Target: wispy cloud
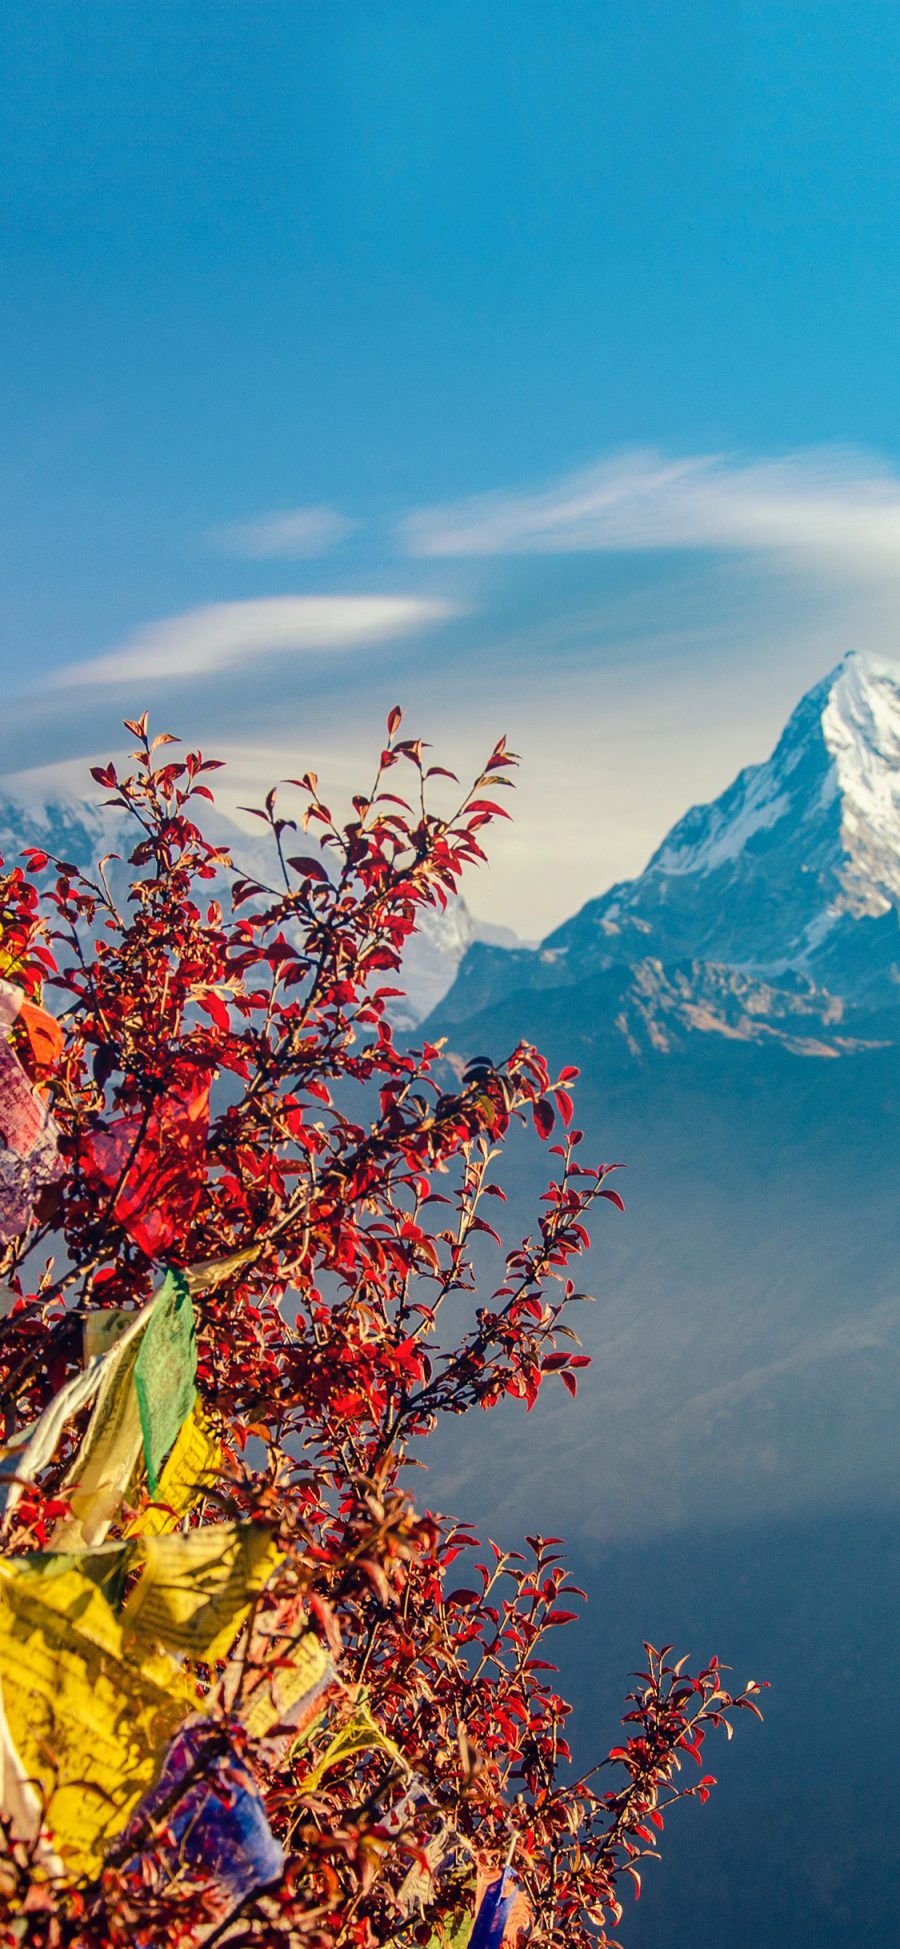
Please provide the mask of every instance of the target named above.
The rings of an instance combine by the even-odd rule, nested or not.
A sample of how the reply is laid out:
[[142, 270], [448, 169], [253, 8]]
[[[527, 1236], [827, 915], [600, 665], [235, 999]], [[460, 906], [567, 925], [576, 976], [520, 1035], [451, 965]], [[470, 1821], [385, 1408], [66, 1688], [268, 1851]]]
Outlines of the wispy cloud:
[[285, 596], [212, 604], [151, 623], [114, 650], [54, 673], [54, 683], [87, 685], [193, 677], [268, 654], [348, 650], [399, 637], [440, 622], [459, 612], [456, 605], [444, 600], [402, 596], [350, 595], [346, 596]]
[[326, 552], [348, 536], [359, 525], [328, 505], [315, 505], [267, 513], [213, 530], [210, 537], [214, 545], [225, 552], [250, 559], [284, 558], [295, 559], [316, 557]]
[[695, 550], [756, 551], [833, 567], [837, 573], [900, 578], [900, 479], [873, 459], [846, 449], [815, 449], [774, 458], [747, 461], [710, 453], [670, 459], [655, 451], [627, 451], [532, 492], [491, 494], [416, 511], [400, 525], [400, 539], [409, 553], [424, 556], [544, 554], [583, 551]]

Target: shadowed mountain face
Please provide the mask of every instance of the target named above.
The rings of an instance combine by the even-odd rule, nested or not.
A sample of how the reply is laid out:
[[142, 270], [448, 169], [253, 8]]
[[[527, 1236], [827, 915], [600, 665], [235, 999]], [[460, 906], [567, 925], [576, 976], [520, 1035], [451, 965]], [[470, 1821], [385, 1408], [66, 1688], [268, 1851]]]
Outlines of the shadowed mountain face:
[[[888, 1637], [900, 1598], [898, 1399], [900, 1392], [900, 938], [900, 672], [853, 656], [799, 705], [769, 763], [746, 770], [715, 805], [691, 810], [661, 845], [642, 876], [594, 900], [532, 953], [469, 948], [450, 993], [424, 1028], [445, 1035], [454, 1065], [533, 1039], [554, 1067], [578, 1063], [577, 1113], [589, 1159], [624, 1159], [625, 1218], [604, 1208], [584, 1282], [599, 1300], [577, 1323], [594, 1363], [582, 1376], [577, 1403], [550, 1394], [527, 1419], [512, 1407], [441, 1435], [433, 1500], [468, 1514], [505, 1541], [526, 1529], [566, 1535], [573, 1568], [592, 1598], [586, 1621], [557, 1647], [583, 1729], [580, 1760], [610, 1738], [616, 1697], [645, 1637], [734, 1662], [737, 1676], [772, 1680], [766, 1723], [708, 1757], [723, 1786], [703, 1813], [673, 1817], [661, 1868], [648, 1868], [643, 1899], [619, 1932], [636, 1949], [863, 1949], [900, 1940], [896, 1693]], [[507, 1229], [529, 1225], [550, 1164], [530, 1142], [511, 1146]]]

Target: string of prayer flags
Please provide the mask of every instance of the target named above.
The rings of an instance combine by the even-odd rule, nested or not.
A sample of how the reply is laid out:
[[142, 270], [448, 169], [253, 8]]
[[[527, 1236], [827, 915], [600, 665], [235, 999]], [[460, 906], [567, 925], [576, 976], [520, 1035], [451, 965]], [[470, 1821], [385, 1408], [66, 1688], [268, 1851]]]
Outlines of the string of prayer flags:
[[[86, 1433], [61, 1487], [72, 1505], [72, 1515], [62, 1518], [53, 1533], [54, 1548], [71, 1548], [101, 1542], [117, 1512], [143, 1451], [153, 1492], [159, 1488], [159, 1469], [195, 1405], [196, 1341], [192, 1300], [181, 1276], [169, 1273], [152, 1299], [138, 1312], [109, 1311], [87, 1315], [84, 1331], [86, 1368], [63, 1386], [36, 1422], [16, 1435], [0, 1454], [0, 1491], [6, 1488], [6, 1510], [14, 1510], [25, 1484], [52, 1460], [67, 1421], [96, 1397]], [[209, 1466], [209, 1450], [200, 1438], [202, 1468]]]
[[159, 1535], [176, 1528], [182, 1517], [213, 1488], [222, 1465], [222, 1450], [209, 1425], [197, 1397], [177, 1436], [173, 1447], [160, 1475], [155, 1498], [133, 1518], [126, 1533], [130, 1535]]
[[138, 1643], [157, 1642], [194, 1660], [212, 1663], [226, 1655], [253, 1601], [282, 1557], [268, 1526], [253, 1521], [210, 1525], [168, 1535], [142, 1535], [134, 1544], [144, 1567], [121, 1612], [123, 1629]]
[[375, 1750], [385, 1752], [406, 1771], [407, 1763], [399, 1748], [379, 1727], [365, 1702], [361, 1702], [354, 1710], [351, 1716], [333, 1736], [325, 1750], [303, 1781], [301, 1790], [305, 1793], [313, 1792], [327, 1772], [335, 1765], [359, 1753]]
[[147, 1474], [152, 1496], [158, 1493], [160, 1469], [195, 1401], [197, 1353], [193, 1304], [187, 1283], [180, 1274], [168, 1271], [157, 1293], [134, 1367], [134, 1380], [141, 1425]]
[[526, 1937], [531, 1925], [531, 1909], [512, 1867], [506, 1867], [500, 1875], [486, 1884], [476, 1897], [476, 1914], [467, 1949], [518, 1949], [519, 1942]]
[[150, 1259], [161, 1257], [182, 1236], [192, 1217], [201, 1193], [205, 1168], [209, 1117], [209, 1077], [193, 1071], [176, 1081], [147, 1117], [129, 1114], [93, 1131], [85, 1144], [83, 1158], [86, 1170], [116, 1192], [111, 1214]]
[[196, 1341], [192, 1300], [179, 1276], [169, 1272], [146, 1309], [138, 1316], [113, 1310], [87, 1315], [84, 1328], [85, 1351], [106, 1347], [96, 1402], [83, 1441], [61, 1487], [71, 1503], [71, 1515], [60, 1519], [53, 1532], [53, 1548], [71, 1548], [101, 1541], [117, 1513], [143, 1453], [152, 1494], [159, 1489], [153, 1471], [177, 1439], [195, 1403]]
[[[221, 1751], [222, 1730], [204, 1719], [193, 1719], [183, 1726], [169, 1748], [159, 1781], [138, 1808], [133, 1827], [136, 1837], [157, 1814], [171, 1838], [171, 1845], [161, 1851], [164, 1863], [209, 1880], [211, 1887], [204, 1908], [210, 1924], [222, 1924], [251, 1893], [278, 1880], [285, 1869], [285, 1854], [270, 1829], [265, 1809], [251, 1770], [231, 1750]], [[179, 1797], [176, 1789], [189, 1774], [196, 1774]]]
[[97, 1579], [97, 1564], [86, 1567], [75, 1557], [40, 1553], [26, 1558], [0, 1560], [0, 1671], [10, 1734], [28, 1777], [41, 1784], [56, 1847], [73, 1873], [94, 1873], [100, 1866], [110, 1838], [121, 1830], [143, 1792], [152, 1784], [165, 1748], [186, 1714], [198, 1710], [197, 1692], [174, 1661], [163, 1654], [124, 1655], [122, 1629]]

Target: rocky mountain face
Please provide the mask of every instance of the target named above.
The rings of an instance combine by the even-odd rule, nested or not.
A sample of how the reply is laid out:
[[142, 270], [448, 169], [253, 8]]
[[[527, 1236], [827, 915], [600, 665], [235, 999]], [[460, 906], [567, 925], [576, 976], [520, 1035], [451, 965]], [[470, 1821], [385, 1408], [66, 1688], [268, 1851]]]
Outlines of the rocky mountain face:
[[[809, 997], [821, 993], [824, 1018], [840, 1003], [847, 1032], [877, 1036], [879, 1026], [866, 1018], [900, 1007], [900, 666], [851, 654], [801, 701], [768, 761], [745, 769], [715, 803], [692, 808], [667, 835], [642, 874], [591, 901], [536, 949], [500, 957], [483, 944], [470, 947], [441, 1010], [441, 1020], [460, 1022], [515, 990], [578, 985], [612, 967], [648, 968], [637, 986], [653, 982], [651, 967], [691, 967], [698, 992], [727, 985], [728, 977], [703, 975], [702, 968], [731, 969], [749, 1002], [755, 980], [769, 992], [806, 983]], [[767, 1003], [761, 988], [747, 1014], [758, 1028]]]

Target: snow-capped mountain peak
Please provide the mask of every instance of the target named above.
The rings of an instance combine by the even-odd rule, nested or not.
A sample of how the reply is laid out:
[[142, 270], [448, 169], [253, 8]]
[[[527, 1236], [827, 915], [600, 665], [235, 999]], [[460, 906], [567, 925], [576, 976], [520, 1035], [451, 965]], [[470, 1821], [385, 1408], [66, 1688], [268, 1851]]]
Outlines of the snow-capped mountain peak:
[[854, 655], [847, 658], [835, 674], [822, 715], [822, 734], [831, 757], [838, 796], [843, 809], [842, 832], [846, 861], [842, 877], [848, 910], [862, 913], [883, 911], [900, 904], [900, 666]]
[[761, 855], [801, 829], [808, 838], [827, 827], [828, 839], [843, 856], [836, 864], [835, 908], [858, 912], [882, 912], [900, 900], [900, 666], [852, 653], [798, 705], [769, 760], [745, 770], [714, 804], [692, 808], [673, 829], [649, 863], [647, 872], [668, 875], [710, 872], [738, 858], [749, 848]]
[[709, 959], [770, 976], [792, 967], [833, 979], [843, 943], [856, 959], [862, 938], [846, 931], [850, 922], [888, 920], [890, 941], [883, 931], [867, 945], [873, 975], [885, 956], [893, 968], [900, 901], [900, 666], [852, 653], [800, 701], [769, 759], [745, 769], [715, 803], [693, 807], [668, 835], [641, 876], [585, 908], [547, 944], [566, 948], [577, 963], [585, 951], [594, 956], [602, 939], [608, 958], [630, 961], [648, 952], [648, 933], [662, 958]]
[[666, 836], [641, 875], [593, 900], [545, 941], [536, 956], [516, 955], [506, 969], [482, 951], [467, 955], [447, 1013], [495, 998], [513, 975], [517, 985], [551, 987], [582, 980], [594, 970], [656, 958], [665, 965], [685, 962], [718, 964], [772, 981], [792, 970], [849, 1000], [879, 1007], [900, 1000], [900, 664], [851, 653], [799, 702], [768, 760], [746, 767], [714, 803], [693, 806]]

